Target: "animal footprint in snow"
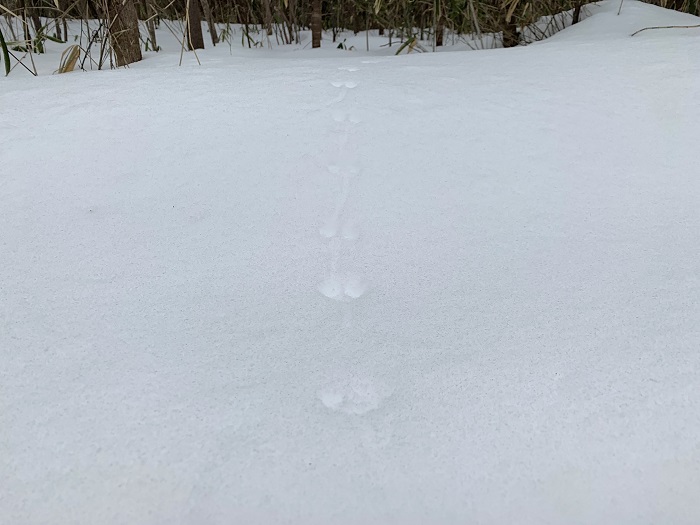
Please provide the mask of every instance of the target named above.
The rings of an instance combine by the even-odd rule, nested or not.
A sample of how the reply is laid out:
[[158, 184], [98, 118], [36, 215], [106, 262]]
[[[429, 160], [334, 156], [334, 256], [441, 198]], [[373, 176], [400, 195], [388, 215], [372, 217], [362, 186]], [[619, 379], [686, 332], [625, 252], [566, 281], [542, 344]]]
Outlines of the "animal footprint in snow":
[[334, 411], [340, 409], [344, 401], [344, 395], [337, 391], [330, 390], [328, 391], [321, 391], [317, 394], [322, 403], [328, 408]]
[[361, 278], [352, 276], [353, 277], [349, 277], [345, 284], [344, 289], [344, 294], [352, 299], [356, 299], [362, 296], [366, 292], [367, 286], [365, 282]]
[[349, 115], [345, 112], [341, 110], [335, 110], [333, 113], [333, 121], [340, 123], [348, 122], [352, 124], [357, 124], [361, 122], [361, 121], [357, 116], [353, 115]]
[[331, 82], [332, 86], [341, 89], [340, 93], [338, 97], [330, 101], [327, 105], [331, 105], [336, 104], [343, 101], [349, 89], [354, 89], [358, 85], [357, 82], [347, 81], [341, 81], [337, 82]]
[[319, 292], [326, 297], [336, 300], [343, 300], [343, 286], [340, 280], [335, 277], [329, 277], [321, 282], [318, 286]]
[[366, 282], [358, 276], [349, 275], [344, 278], [336, 275], [332, 275], [321, 282], [318, 286], [319, 292], [326, 297], [338, 301], [346, 301], [359, 298], [366, 292], [367, 288]]
[[354, 89], [358, 84], [357, 82], [349, 81], [340, 81], [336, 82], [331, 82], [332, 86], [337, 88]]
[[318, 392], [318, 397], [324, 406], [333, 411], [338, 411], [350, 414], [361, 415], [379, 408], [384, 400], [391, 394], [390, 389], [385, 385], [376, 382], [366, 378], [352, 378], [350, 380]]
[[336, 175], [345, 174], [351, 177], [355, 177], [361, 173], [361, 168], [351, 165], [332, 164], [327, 166], [329, 173]]

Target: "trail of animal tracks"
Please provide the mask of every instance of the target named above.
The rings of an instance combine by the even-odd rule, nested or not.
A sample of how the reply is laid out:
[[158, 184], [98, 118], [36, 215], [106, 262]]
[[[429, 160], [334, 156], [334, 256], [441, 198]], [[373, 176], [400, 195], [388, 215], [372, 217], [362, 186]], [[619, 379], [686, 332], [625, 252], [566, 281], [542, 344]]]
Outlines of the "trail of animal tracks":
[[209, 62], [204, 52], [201, 68], [166, 67], [160, 58], [126, 70], [34, 79], [7, 77], [0, 98], [0, 480], [0, 523], [112, 525], [270, 523], [696, 524], [700, 519], [700, 330], [700, 179], [697, 174], [700, 71], [698, 35], [690, 30], [629, 34], [643, 26], [685, 23], [688, 18], [640, 3], [603, 3], [587, 20], [547, 41], [521, 49], [392, 57], [353, 55], [316, 59], [312, 52]]

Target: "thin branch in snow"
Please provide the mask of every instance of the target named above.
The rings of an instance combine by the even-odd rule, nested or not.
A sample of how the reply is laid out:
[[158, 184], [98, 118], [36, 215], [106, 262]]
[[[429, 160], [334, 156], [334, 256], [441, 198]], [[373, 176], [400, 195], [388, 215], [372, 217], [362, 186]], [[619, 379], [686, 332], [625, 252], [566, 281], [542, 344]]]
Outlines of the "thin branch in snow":
[[657, 26], [647, 27], [639, 30], [631, 34], [632, 37], [644, 31], [649, 30], [664, 29], [683, 28], [687, 29], [688, 28], [696, 28], [700, 27], [700, 23], [695, 25], [691, 25], [671, 26]]

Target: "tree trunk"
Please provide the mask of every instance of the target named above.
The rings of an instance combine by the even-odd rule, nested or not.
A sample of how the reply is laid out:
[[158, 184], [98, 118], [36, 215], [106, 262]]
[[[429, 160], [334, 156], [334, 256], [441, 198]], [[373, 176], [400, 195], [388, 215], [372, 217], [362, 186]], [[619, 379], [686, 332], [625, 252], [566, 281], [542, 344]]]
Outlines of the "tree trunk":
[[42, 29], [42, 27], [41, 18], [36, 13], [36, 9], [34, 9], [32, 15], [32, 23], [34, 27], [35, 33], [35, 35], [39, 35]]
[[362, 21], [360, 17], [360, 12], [354, 2], [352, 5], [352, 18], [353, 32], [356, 36], [362, 29]]
[[199, 4], [199, 0], [187, 0], [186, 4], [187, 6], [186, 12], [187, 14], [187, 32], [188, 48], [189, 50], [200, 49], [204, 49], [204, 44], [201, 20], [201, 14]]
[[280, 20], [281, 24], [281, 33], [285, 44], [291, 44], [294, 39], [294, 30], [292, 21], [291, 16], [291, 3], [293, 2], [289, 1], [289, 14], [285, 11], [284, 4], [281, 2], [276, 8], [276, 13]]
[[212, 11], [209, 0], [201, 0], [201, 3], [208, 26], [213, 46], [220, 42], [219, 40], [214, 19]]
[[573, 25], [577, 24], [580, 20], [580, 16], [583, 2], [578, 2], [575, 6], [573, 13], [572, 21], [572, 25]]
[[146, 24], [150, 42], [151, 42], [151, 47], [154, 52], [159, 50], [157, 43], [155, 27], [155, 22], [153, 18], [149, 16], [147, 0], [140, 0], [140, 4], [142, 12], [142, 15], [146, 21]]
[[142, 60], [142, 55], [140, 45], [140, 38], [137, 13], [133, 0], [108, 0], [107, 5], [108, 24], [110, 43], [116, 57], [116, 62], [117, 66], [123, 66]]
[[[287, 12], [284, 11], [284, 7], [280, 7], [278, 11], [282, 13], [283, 20], [285, 20], [289, 35], [289, 43], [293, 43], [295, 36], [295, 14], [296, 6], [294, 0], [289, 0], [287, 6]], [[281, 4], [284, 6], [284, 3]]]
[[321, 0], [313, 0], [312, 7], [311, 25], [312, 37], [312, 48], [319, 48], [321, 45], [322, 21], [321, 6], [322, 3]]
[[264, 22], [266, 30], [267, 35], [270, 36], [273, 34], [272, 25], [272, 13], [270, 5], [270, 0], [263, 0], [264, 18]]
[[444, 40], [444, 32], [445, 18], [442, 11], [443, 9], [442, 2], [438, 0], [434, 5], [435, 11], [434, 15], [435, 25], [435, 46], [439, 47], [443, 46]]

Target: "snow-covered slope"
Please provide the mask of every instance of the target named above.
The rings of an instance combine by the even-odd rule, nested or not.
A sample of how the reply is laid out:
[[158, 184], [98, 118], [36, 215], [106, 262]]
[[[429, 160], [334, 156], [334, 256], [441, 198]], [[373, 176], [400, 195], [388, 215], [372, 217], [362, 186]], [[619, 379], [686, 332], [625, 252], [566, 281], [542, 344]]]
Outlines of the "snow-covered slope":
[[[588, 5], [583, 9], [586, 16], [580, 23], [554, 35], [546, 40], [546, 42], [556, 41], [558, 45], [566, 41], [578, 44], [585, 43], [602, 43], [606, 41], [616, 42], [627, 37], [644, 28], [663, 26], [690, 26], [700, 24], [700, 18], [688, 14], [666, 9], [636, 1], [623, 0], [621, 10], [619, 1], [613, 0]], [[657, 38], [664, 41], [698, 35], [698, 28], [679, 28], [664, 30], [643, 32], [646, 40]], [[643, 38], [635, 35], [635, 41]]]
[[126, 70], [32, 78], [12, 76], [2, 82], [0, 114], [0, 523], [11, 525], [72, 524], [468, 523], [473, 524], [697, 524], [700, 520], [700, 182], [698, 174], [700, 31], [645, 32], [630, 40], [629, 30], [693, 19], [627, 0], [619, 18], [615, 1], [593, 9], [591, 18], [551, 40], [521, 49], [381, 58], [356, 55], [314, 60], [313, 54], [204, 60], [203, 67], [165, 67], [161, 58]]

